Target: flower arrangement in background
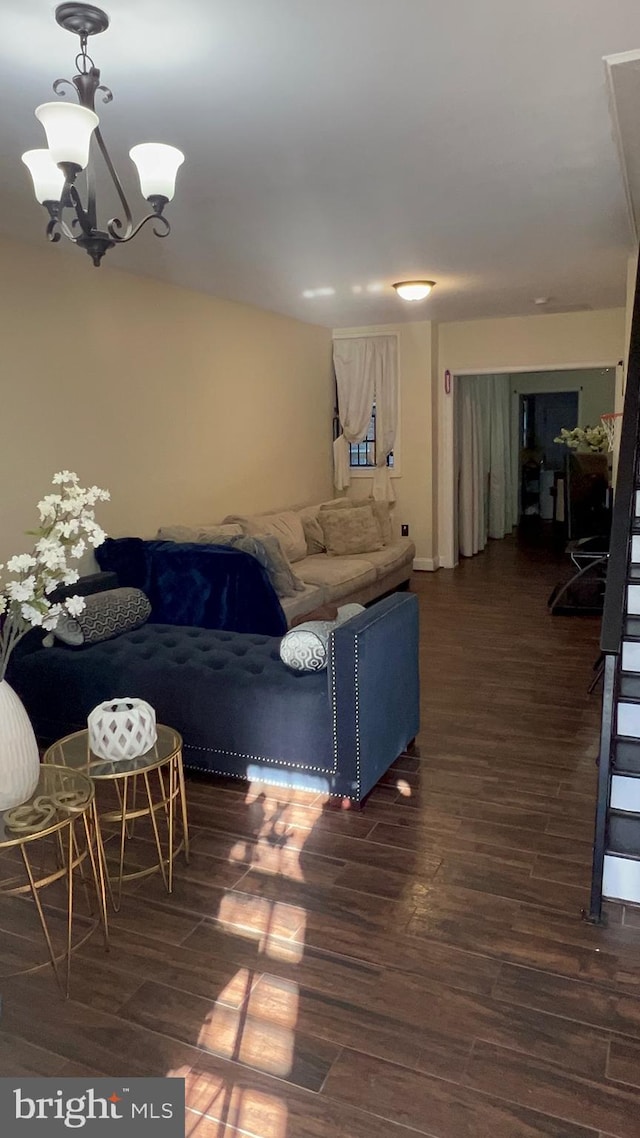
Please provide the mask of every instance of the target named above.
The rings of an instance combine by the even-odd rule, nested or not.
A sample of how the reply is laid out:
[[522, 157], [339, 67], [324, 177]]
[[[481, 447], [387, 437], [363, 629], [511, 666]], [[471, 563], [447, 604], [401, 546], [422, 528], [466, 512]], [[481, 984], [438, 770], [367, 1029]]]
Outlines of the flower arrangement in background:
[[[76, 474], [65, 470], [54, 475], [52, 483], [60, 491], [46, 495], [38, 505], [40, 524], [37, 530], [27, 532], [36, 539], [32, 552], [13, 556], [5, 566], [0, 565], [0, 682], [4, 678], [11, 653], [20, 639], [33, 627], [41, 627], [49, 632], [54, 630], [63, 611], [75, 617], [85, 608], [85, 600], [77, 595], [58, 603], [51, 602], [50, 595], [57, 587], [73, 585], [79, 578], [79, 573], [67, 563], [81, 558], [88, 548], [97, 548], [107, 537], [95, 520], [94, 507], [96, 503], [109, 500], [110, 493], [97, 487], [81, 488]], [[3, 579], [1, 575], [3, 569], [12, 576]]]
[[597, 426], [581, 428], [577, 427], [570, 430], [562, 428], [559, 436], [554, 437], [554, 442], [564, 444], [570, 449], [582, 449], [600, 453], [609, 451], [609, 440], [606, 430], [601, 424]]

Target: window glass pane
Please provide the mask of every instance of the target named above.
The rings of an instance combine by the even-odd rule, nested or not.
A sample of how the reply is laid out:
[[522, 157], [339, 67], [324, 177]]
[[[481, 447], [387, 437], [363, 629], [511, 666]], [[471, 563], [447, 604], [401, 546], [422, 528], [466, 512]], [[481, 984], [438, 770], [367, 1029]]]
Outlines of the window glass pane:
[[[372, 414], [365, 437], [359, 444], [350, 444], [350, 467], [376, 467], [376, 427], [375, 404], [372, 410]], [[393, 451], [387, 458], [387, 466], [393, 469], [394, 463]]]

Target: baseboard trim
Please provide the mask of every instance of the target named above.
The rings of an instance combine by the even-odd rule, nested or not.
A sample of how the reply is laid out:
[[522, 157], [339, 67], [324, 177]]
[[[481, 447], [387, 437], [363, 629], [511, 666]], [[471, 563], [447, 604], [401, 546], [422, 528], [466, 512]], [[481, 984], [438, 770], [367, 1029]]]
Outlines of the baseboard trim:
[[440, 560], [437, 558], [415, 558], [413, 562], [413, 567], [414, 571], [434, 571], [440, 568]]

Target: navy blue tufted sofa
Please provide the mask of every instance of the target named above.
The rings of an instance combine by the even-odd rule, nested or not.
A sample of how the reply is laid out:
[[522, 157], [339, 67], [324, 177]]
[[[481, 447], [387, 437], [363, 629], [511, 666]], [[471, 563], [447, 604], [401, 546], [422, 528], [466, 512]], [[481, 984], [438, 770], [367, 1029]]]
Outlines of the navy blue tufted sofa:
[[304, 674], [290, 671], [279, 659], [280, 637], [152, 623], [110, 640], [80, 648], [56, 647], [46, 649], [34, 638], [17, 659], [9, 680], [24, 702], [38, 736], [47, 742], [85, 726], [88, 712], [101, 701], [126, 694], [147, 699], [156, 710], [158, 720], [177, 728], [183, 736], [186, 767], [284, 786], [321, 791], [360, 802], [417, 733], [419, 725], [418, 628], [417, 597], [400, 592], [383, 599], [336, 629], [331, 638], [328, 670]]

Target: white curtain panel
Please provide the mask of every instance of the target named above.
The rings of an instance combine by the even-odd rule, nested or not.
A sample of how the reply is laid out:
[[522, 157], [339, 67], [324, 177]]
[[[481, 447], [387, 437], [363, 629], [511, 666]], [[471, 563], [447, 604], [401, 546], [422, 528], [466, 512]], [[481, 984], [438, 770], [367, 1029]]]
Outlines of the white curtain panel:
[[511, 395], [508, 375], [486, 375], [482, 376], [461, 377], [458, 382], [457, 421], [459, 448], [459, 547], [462, 556], [471, 556], [485, 548], [488, 538], [499, 539], [510, 533], [515, 522], [513, 504], [511, 426]]
[[375, 376], [376, 423], [376, 467], [373, 484], [373, 498], [380, 500], [394, 502], [395, 496], [387, 460], [394, 447], [397, 427], [398, 403], [398, 358], [397, 340], [395, 336], [376, 337], [379, 342], [377, 346]]
[[337, 384], [339, 417], [342, 432], [334, 443], [334, 484], [339, 491], [350, 485], [349, 445], [361, 442], [366, 435], [374, 401], [376, 405], [376, 469], [374, 473], [373, 497], [382, 500], [395, 500], [386, 460], [394, 445], [397, 426], [398, 380], [397, 357], [397, 340], [395, 336], [373, 336], [367, 337], [336, 339], [333, 347], [334, 363]]

